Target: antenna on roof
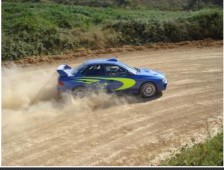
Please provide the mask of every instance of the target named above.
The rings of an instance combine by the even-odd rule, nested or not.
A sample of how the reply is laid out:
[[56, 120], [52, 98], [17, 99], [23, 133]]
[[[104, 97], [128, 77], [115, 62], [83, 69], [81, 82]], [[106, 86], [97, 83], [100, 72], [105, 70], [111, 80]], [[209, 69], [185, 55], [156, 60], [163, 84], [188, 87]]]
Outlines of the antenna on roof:
[[118, 59], [114, 57], [115, 58], [111, 58], [106, 61], [112, 61], [117, 62], [118, 60]]

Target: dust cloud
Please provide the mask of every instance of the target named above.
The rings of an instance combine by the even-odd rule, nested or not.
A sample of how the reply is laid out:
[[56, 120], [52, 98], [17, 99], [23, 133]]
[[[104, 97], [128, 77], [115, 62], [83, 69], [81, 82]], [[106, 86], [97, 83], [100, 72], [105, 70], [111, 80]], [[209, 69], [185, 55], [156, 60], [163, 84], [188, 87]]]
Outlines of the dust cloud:
[[61, 95], [59, 99], [56, 87], [58, 75], [54, 67], [48, 68], [38, 68], [34, 69], [28, 68], [23, 68], [13, 65], [7, 68], [5, 67], [2, 68], [2, 125], [3, 133], [13, 132], [17, 132], [28, 128], [35, 127], [43, 123], [56, 120], [60, 116], [68, 116], [72, 114], [81, 114], [85, 112], [94, 112], [95, 110], [108, 108], [109, 107], [120, 105], [125, 105], [129, 103], [135, 99], [131, 97], [122, 97], [115, 95], [111, 95], [103, 93], [93, 94], [83, 99], [74, 99], [71, 95], [66, 93]]

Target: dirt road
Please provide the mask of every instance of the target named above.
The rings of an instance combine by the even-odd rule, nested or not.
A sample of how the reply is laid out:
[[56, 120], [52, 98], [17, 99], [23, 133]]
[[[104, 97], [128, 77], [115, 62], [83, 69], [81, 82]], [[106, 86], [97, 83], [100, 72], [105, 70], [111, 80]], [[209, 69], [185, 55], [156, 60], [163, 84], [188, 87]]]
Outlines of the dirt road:
[[[66, 95], [60, 103], [55, 98], [55, 87], [57, 75], [54, 71], [57, 65], [43, 66], [24, 68], [13, 67], [9, 69], [3, 68], [2, 77], [2, 165], [45, 166], [106, 165], [133, 165], [142, 166], [159, 165], [160, 161], [168, 157], [186, 144], [191, 145], [212, 136], [222, 129], [223, 110], [222, 106], [223, 98], [223, 54], [222, 47], [203, 47], [198, 48], [188, 47], [156, 50], [148, 49], [138, 51], [114, 53], [113, 56], [132, 66], [154, 69], [166, 73], [169, 82], [168, 88], [162, 95], [150, 100], [144, 100], [131, 96], [116, 97], [102, 94], [85, 99], [76, 101]], [[75, 60], [70, 60], [66, 63], [75, 66], [85, 60], [85, 58], [79, 58]], [[29, 103], [35, 99], [35, 103]]]

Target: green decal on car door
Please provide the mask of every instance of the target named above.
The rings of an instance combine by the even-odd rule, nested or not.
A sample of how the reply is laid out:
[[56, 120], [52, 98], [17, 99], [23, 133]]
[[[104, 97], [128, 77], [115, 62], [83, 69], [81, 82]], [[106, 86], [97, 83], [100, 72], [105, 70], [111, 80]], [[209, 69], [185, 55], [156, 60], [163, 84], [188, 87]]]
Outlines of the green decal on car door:
[[118, 81], [122, 83], [122, 86], [118, 88], [114, 89], [117, 90], [124, 90], [134, 86], [136, 82], [135, 81], [135, 80], [127, 78], [106, 78], [106, 80], [111, 80]]

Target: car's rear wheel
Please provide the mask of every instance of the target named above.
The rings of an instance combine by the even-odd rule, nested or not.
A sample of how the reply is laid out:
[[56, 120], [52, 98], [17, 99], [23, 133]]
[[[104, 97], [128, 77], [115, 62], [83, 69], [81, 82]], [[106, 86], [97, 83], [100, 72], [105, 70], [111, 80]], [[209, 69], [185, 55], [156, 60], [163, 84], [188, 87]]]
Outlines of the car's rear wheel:
[[81, 86], [80, 87], [76, 87], [72, 89], [72, 94], [74, 98], [84, 98], [86, 95], [86, 88]]
[[151, 82], [148, 82], [144, 83], [141, 87], [140, 91], [140, 95], [145, 98], [147, 98], [152, 97], [156, 95], [158, 91], [157, 92], [157, 88], [155, 84]]

